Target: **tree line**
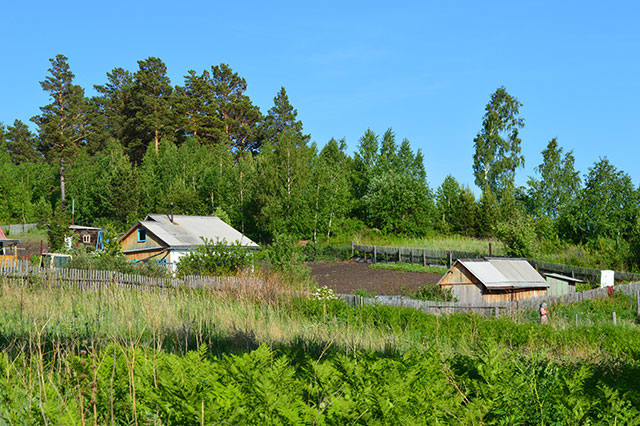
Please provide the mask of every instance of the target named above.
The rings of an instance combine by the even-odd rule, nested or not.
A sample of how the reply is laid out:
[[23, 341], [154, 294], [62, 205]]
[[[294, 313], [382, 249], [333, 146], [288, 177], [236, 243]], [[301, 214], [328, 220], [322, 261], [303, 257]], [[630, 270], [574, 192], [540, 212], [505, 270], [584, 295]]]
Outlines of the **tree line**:
[[574, 167], [573, 151], [565, 151], [554, 138], [542, 153], [543, 160], [525, 186], [515, 186], [515, 174], [524, 164], [519, 133], [525, 123], [520, 114], [521, 103], [501, 86], [491, 95], [474, 142], [473, 172], [482, 196], [477, 198], [472, 190], [449, 175], [438, 188], [429, 187], [421, 151], [413, 149], [408, 139], [399, 140], [391, 129], [379, 133], [367, 128], [352, 156], [347, 153], [345, 140], [332, 139], [320, 148], [304, 130], [284, 87], [275, 95], [273, 105], [264, 115], [246, 93], [247, 81], [223, 63], [199, 72], [188, 70], [181, 85], [172, 85], [162, 59], [152, 57], [139, 61], [135, 73], [118, 67], [106, 74], [106, 82], [94, 86], [97, 95], [89, 98], [77, 83], [66, 56], [57, 55], [41, 85], [51, 99], [31, 121], [38, 127], [35, 134], [20, 120], [0, 128], [0, 193], [5, 201], [0, 207], [0, 222], [51, 222], [53, 217], [69, 214], [68, 199], [75, 200], [77, 222], [103, 226], [110, 223], [120, 230], [152, 212], [168, 212], [172, 204], [177, 214], [219, 215], [257, 241], [271, 241], [277, 233], [315, 241], [374, 228], [384, 233], [418, 236], [433, 232], [501, 238], [512, 254], [526, 256], [542, 244], [579, 243], [624, 251], [626, 264], [636, 264], [640, 231], [638, 211], [640, 194], [628, 175], [602, 157], [582, 176]]

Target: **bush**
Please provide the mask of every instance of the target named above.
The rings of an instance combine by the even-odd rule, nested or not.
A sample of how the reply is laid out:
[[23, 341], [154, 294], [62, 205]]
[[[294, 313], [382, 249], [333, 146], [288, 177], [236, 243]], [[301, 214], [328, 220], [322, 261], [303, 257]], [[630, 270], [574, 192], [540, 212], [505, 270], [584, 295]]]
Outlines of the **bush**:
[[203, 238], [204, 244], [192, 249], [189, 254], [181, 258], [177, 266], [179, 275], [226, 275], [235, 274], [248, 267], [252, 264], [251, 254], [238, 243], [228, 245], [224, 239], [215, 242]]
[[415, 291], [408, 294], [408, 296], [414, 299], [426, 301], [454, 302], [458, 300], [453, 296], [452, 289], [448, 288], [444, 289], [438, 285], [423, 285], [420, 289]]

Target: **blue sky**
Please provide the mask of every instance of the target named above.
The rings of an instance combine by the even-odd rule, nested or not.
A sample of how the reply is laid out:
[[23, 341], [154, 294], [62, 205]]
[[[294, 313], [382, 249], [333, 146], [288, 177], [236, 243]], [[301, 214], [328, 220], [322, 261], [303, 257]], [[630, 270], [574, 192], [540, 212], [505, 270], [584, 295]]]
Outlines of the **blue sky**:
[[606, 155], [613, 164], [631, 175], [636, 185], [640, 182], [640, 137], [636, 126], [640, 117], [640, 2], [541, 1], [535, 2], [267, 2], [157, 1], [65, 2], [7, 2], [2, 8], [3, 61], [0, 70], [0, 122], [10, 124], [17, 118], [27, 122], [49, 100], [38, 84], [47, 75], [48, 59], [61, 52], [68, 57], [77, 82], [92, 96], [92, 85], [106, 82], [106, 73], [118, 66], [135, 72], [138, 60], [156, 55], [166, 62], [173, 85], [180, 84], [189, 68], [199, 72], [223, 61], [247, 80], [249, 97], [266, 113], [281, 85], [285, 87], [307, 131], [321, 147], [332, 137], [346, 138], [350, 152], [368, 127], [379, 133], [392, 126], [399, 140], [406, 138], [423, 151], [430, 186], [437, 187], [448, 173], [474, 188], [472, 172], [473, 138], [480, 129], [485, 106], [491, 93], [502, 84], [525, 105], [520, 110], [527, 124], [521, 133], [526, 166], [517, 172], [517, 182], [523, 185], [541, 159], [540, 153], [554, 136], [565, 149], [573, 149], [577, 168], [583, 172], [598, 159]]

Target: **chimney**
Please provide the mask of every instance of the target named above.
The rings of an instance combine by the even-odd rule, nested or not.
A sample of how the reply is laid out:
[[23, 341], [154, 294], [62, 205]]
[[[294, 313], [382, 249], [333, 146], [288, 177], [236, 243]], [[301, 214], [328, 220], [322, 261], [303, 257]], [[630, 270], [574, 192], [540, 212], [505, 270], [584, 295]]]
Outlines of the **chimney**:
[[174, 220], [174, 204], [172, 201], [170, 204], [171, 208], [170, 220], [173, 224]]

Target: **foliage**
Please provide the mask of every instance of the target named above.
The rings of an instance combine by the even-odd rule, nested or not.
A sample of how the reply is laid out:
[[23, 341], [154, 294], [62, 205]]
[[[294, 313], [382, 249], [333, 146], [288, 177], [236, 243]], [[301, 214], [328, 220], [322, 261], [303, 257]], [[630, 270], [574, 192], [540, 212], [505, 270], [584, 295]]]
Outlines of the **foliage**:
[[370, 264], [368, 268], [374, 269], [397, 270], [402, 271], [415, 272], [426, 273], [443, 274], [447, 272], [447, 268], [439, 266], [433, 266], [429, 265], [425, 266], [417, 264], [408, 263], [402, 262], [397, 263], [378, 263]]
[[252, 258], [251, 253], [238, 242], [230, 244], [223, 240], [214, 241], [207, 239], [203, 239], [203, 244], [191, 249], [189, 253], [181, 258], [178, 264], [178, 272], [181, 276], [188, 275], [211, 275], [215, 276], [236, 274], [252, 265]]
[[453, 295], [451, 288], [443, 288], [438, 285], [423, 285], [419, 289], [412, 292], [408, 293], [408, 296], [413, 299], [428, 301], [455, 302], [457, 300]]
[[491, 96], [490, 102], [486, 105], [482, 129], [474, 139], [475, 151], [473, 169], [476, 185], [482, 189], [483, 193], [489, 191], [493, 193], [500, 200], [505, 193], [513, 190], [514, 185], [515, 171], [519, 166], [524, 166], [524, 158], [521, 154], [521, 140], [519, 136], [519, 131], [524, 125], [524, 119], [519, 116], [519, 109], [522, 105], [517, 99], [509, 94], [504, 87], [499, 87]]
[[496, 237], [505, 245], [505, 251], [508, 256], [530, 258], [534, 257], [536, 251], [536, 233], [531, 219], [520, 212], [516, 210], [509, 216], [505, 218], [496, 225], [495, 231]]
[[[622, 325], [615, 327], [593, 323], [575, 327], [561, 321], [560, 308], [552, 306], [551, 324], [544, 328], [529, 320], [481, 318], [474, 315], [431, 316], [415, 310], [382, 306], [349, 307], [341, 300], [281, 299], [278, 305], [245, 302], [219, 294], [176, 290], [80, 292], [60, 283], [30, 285], [20, 290], [14, 283], [3, 282], [0, 300], [0, 374], [1, 422], [24, 423], [24, 419], [67, 424], [147, 424], [208, 424], [227, 421], [242, 424], [434, 424], [638, 424], [640, 391], [636, 366], [640, 344], [635, 326], [626, 326], [629, 301], [620, 296], [573, 307], [581, 312], [619, 310]], [[19, 306], [23, 294], [30, 303]]]
[[73, 234], [69, 228], [72, 219], [68, 213], [63, 212], [61, 208], [58, 208], [50, 218], [47, 228], [47, 234], [49, 249], [52, 252], [58, 252], [66, 249], [66, 245], [65, 240]]

